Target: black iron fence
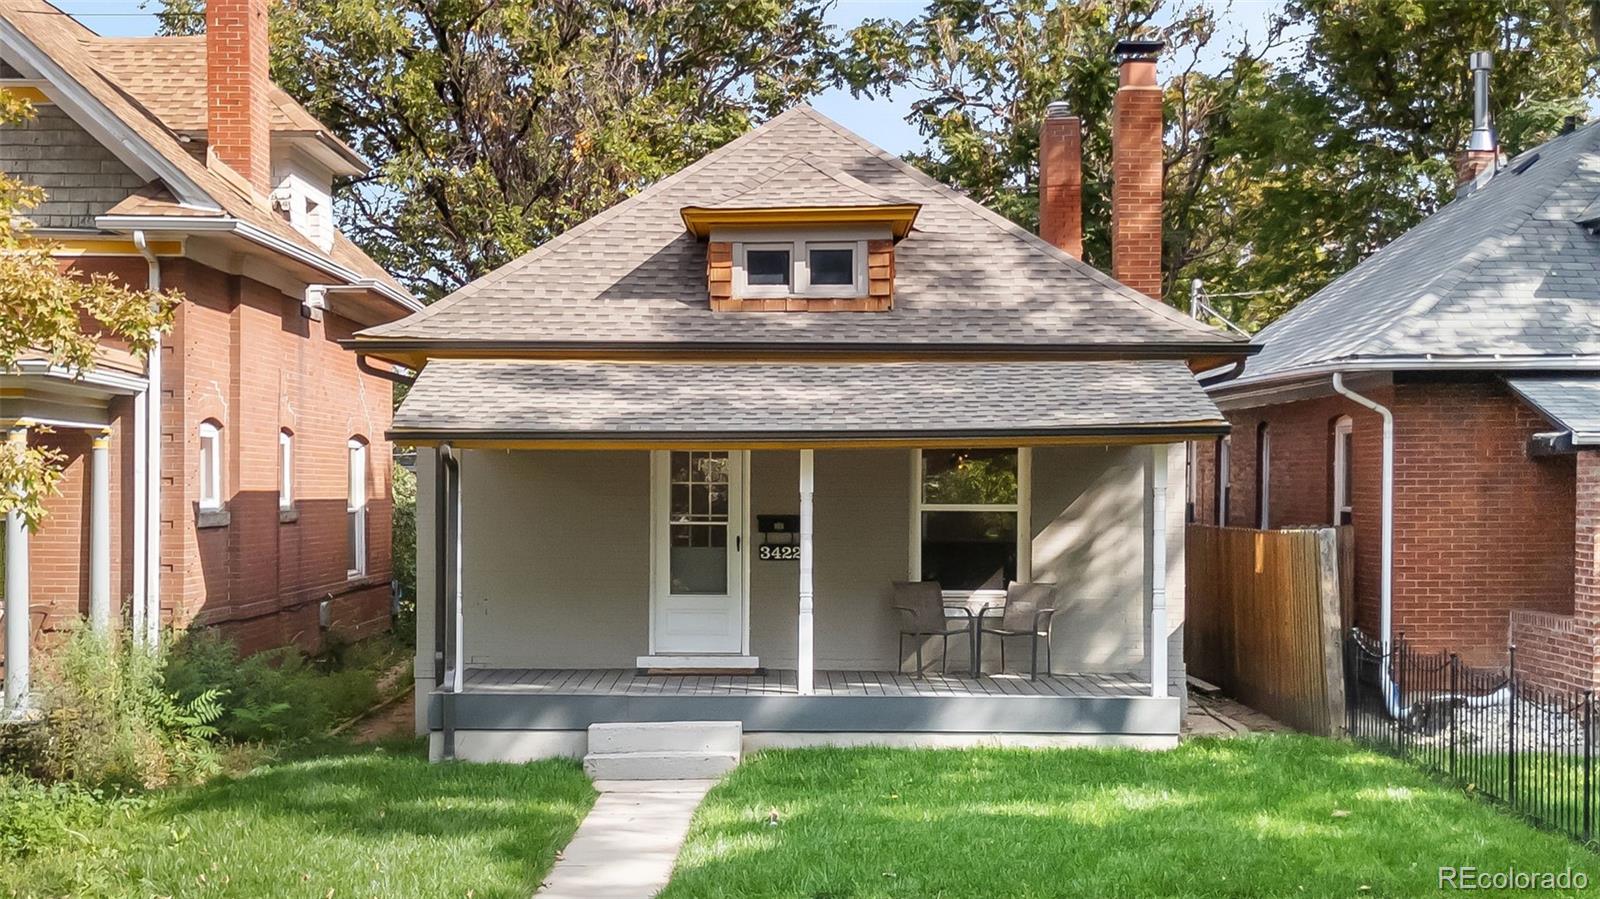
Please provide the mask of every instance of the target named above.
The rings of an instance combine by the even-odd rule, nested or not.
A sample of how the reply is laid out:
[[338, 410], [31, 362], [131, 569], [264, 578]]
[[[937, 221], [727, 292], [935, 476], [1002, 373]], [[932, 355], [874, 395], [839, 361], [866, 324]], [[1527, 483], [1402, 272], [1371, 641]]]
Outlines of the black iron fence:
[[1462, 663], [1454, 653], [1417, 651], [1400, 636], [1386, 653], [1368, 636], [1353, 630], [1345, 638], [1346, 728], [1353, 741], [1393, 754], [1449, 778], [1466, 789], [1503, 804], [1541, 824], [1589, 842], [1595, 835], [1595, 699], [1593, 691], [1556, 691], [1533, 684], [1517, 671], [1515, 647], [1510, 648], [1507, 667], [1496, 670], [1475, 669]]

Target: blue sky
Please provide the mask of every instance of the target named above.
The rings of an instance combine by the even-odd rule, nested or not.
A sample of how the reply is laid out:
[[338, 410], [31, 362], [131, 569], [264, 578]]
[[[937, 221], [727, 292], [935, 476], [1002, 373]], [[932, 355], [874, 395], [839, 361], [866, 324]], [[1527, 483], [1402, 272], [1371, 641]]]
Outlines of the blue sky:
[[[905, 115], [915, 96], [903, 93], [871, 100], [854, 98], [846, 90], [830, 90], [812, 101], [820, 111], [893, 153], [902, 153], [919, 148], [923, 144], [914, 127], [905, 122]], [[156, 18], [140, 10], [137, 0], [53, 0], [57, 5], [102, 35], [135, 36], [155, 33]], [[1268, 16], [1282, 5], [1280, 0], [1236, 0], [1216, 3], [1222, 30], [1212, 47], [1222, 49], [1243, 38], [1258, 40], [1264, 35]], [[829, 22], [839, 28], [849, 28], [866, 18], [910, 18], [922, 8], [924, 0], [838, 0], [828, 15]], [[1220, 54], [1213, 52], [1210, 59], [1202, 59], [1202, 66], [1220, 60]]]

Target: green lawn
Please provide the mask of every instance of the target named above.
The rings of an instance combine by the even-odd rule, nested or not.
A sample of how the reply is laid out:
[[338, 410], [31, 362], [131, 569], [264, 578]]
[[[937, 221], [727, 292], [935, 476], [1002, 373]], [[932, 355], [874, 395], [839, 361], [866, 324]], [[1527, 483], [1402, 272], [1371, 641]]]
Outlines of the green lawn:
[[698, 813], [665, 899], [744, 896], [825, 897], [1405, 896], [1435, 894], [1440, 865], [1585, 871], [1592, 891], [1600, 882], [1600, 857], [1559, 835], [1541, 832], [1394, 759], [1311, 737], [1276, 735], [1234, 740], [1194, 740], [1171, 752], [986, 750], [978, 751], [826, 750], [772, 751], [753, 756], [712, 792]]
[[420, 744], [405, 742], [382, 748], [344, 748], [263, 766], [241, 777], [198, 788], [157, 792], [146, 805], [123, 811], [84, 833], [76, 848], [0, 862], [0, 895], [126, 897], [176, 896], [261, 897], [463, 897], [529, 897], [594, 800], [594, 791], [577, 764], [563, 761], [521, 765], [427, 764]]

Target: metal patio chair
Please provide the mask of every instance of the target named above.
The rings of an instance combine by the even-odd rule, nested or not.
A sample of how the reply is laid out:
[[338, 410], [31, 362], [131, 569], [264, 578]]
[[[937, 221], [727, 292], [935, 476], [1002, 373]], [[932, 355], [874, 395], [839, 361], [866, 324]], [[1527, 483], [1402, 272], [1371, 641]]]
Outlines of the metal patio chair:
[[1049, 583], [1024, 584], [1012, 582], [1008, 586], [999, 625], [985, 624], [984, 612], [988, 611], [989, 606], [979, 613], [974, 643], [974, 657], [981, 660], [981, 641], [984, 633], [1000, 637], [1000, 674], [1006, 670], [1005, 652], [1007, 638], [1024, 637], [1030, 640], [1030, 679], [1037, 678], [1038, 645], [1040, 637], [1045, 640], [1046, 672], [1052, 671], [1051, 636], [1055, 611], [1056, 585]]
[[898, 647], [901, 668], [903, 670], [904, 642], [907, 636], [914, 637], [916, 644], [916, 669], [912, 676], [922, 677], [924, 667], [922, 647], [926, 637], [941, 637], [943, 642], [942, 673], [948, 673], [949, 636], [968, 636], [970, 650], [973, 637], [971, 611], [963, 607], [950, 607], [965, 616], [965, 620], [948, 618], [940, 585], [936, 582], [925, 581], [921, 582], [893, 582], [893, 608], [902, 615]]

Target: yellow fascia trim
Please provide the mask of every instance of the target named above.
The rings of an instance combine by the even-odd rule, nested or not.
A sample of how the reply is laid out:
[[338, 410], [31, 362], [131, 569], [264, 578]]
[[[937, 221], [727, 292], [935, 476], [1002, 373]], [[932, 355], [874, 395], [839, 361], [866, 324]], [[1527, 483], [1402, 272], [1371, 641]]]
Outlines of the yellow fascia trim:
[[18, 85], [0, 87], [0, 89], [11, 95], [35, 104], [48, 104], [54, 102], [38, 87]]
[[[112, 238], [53, 238], [34, 241], [49, 247], [54, 256], [129, 255], [142, 255], [137, 247], [131, 240]], [[150, 241], [147, 247], [157, 256], [179, 256], [183, 254], [183, 241]]]
[[918, 204], [833, 207], [791, 207], [732, 209], [715, 209], [691, 206], [682, 208], [680, 214], [687, 229], [697, 237], [704, 238], [716, 227], [787, 227], [809, 225], [845, 225], [884, 224], [890, 227], [895, 238], [903, 238], [909, 231], [920, 209]]

